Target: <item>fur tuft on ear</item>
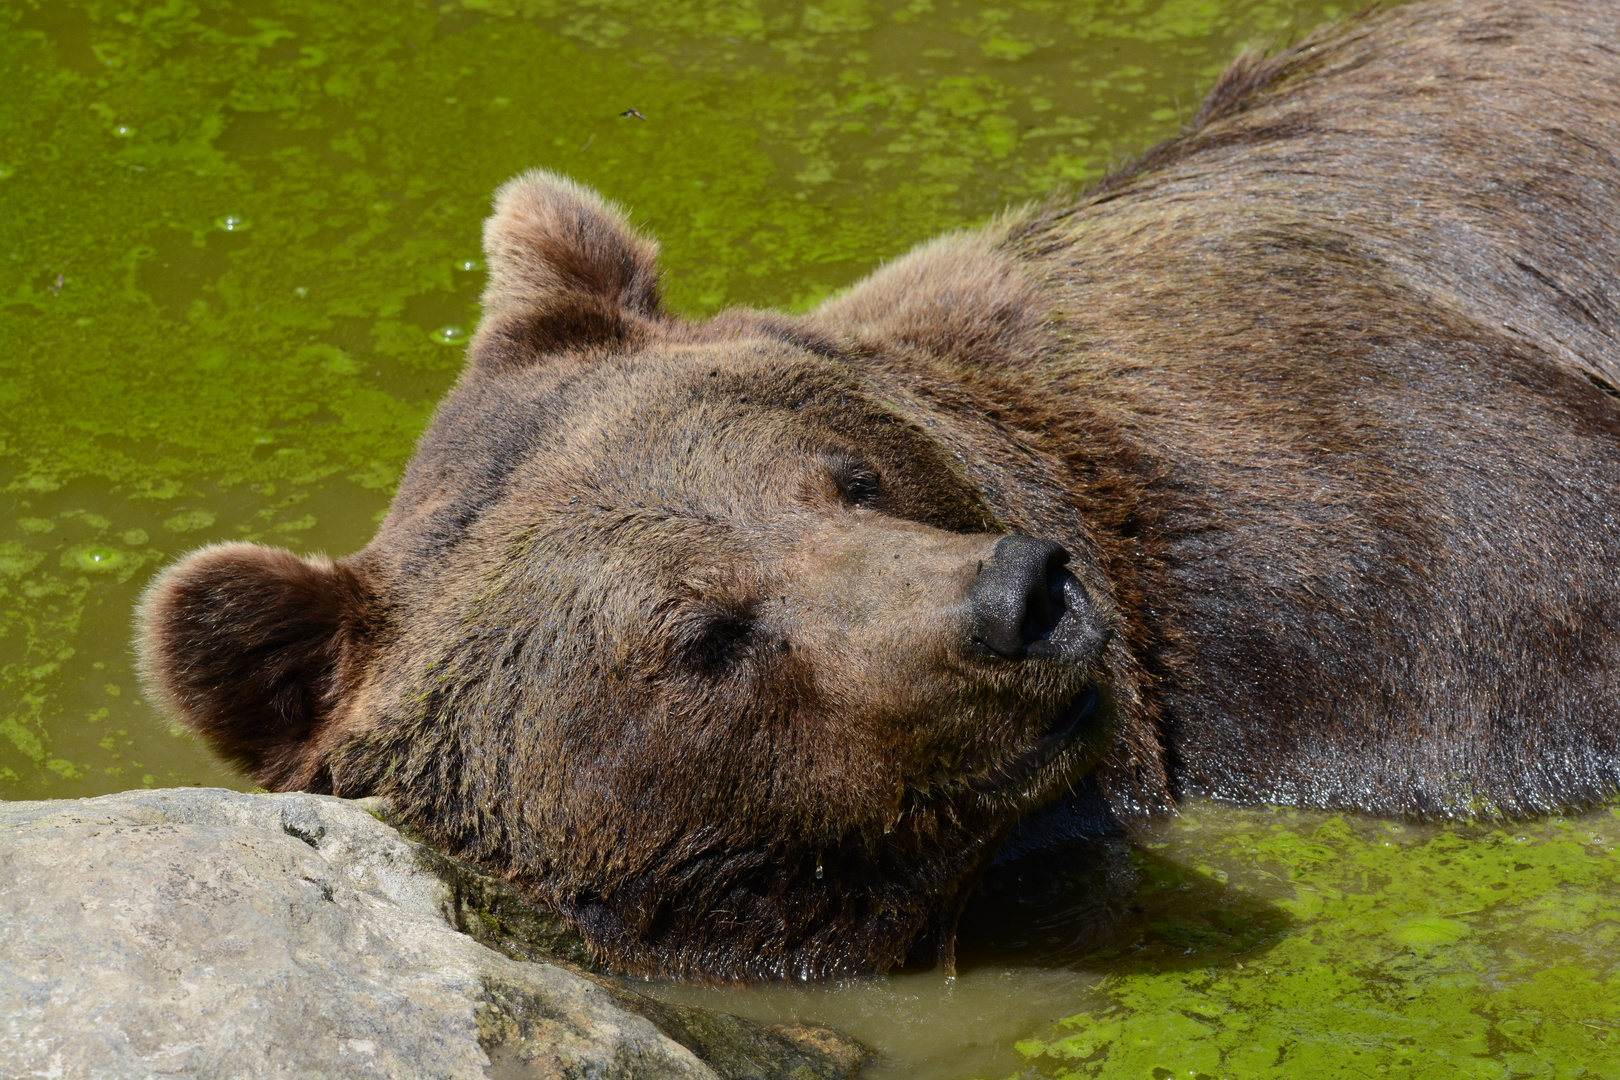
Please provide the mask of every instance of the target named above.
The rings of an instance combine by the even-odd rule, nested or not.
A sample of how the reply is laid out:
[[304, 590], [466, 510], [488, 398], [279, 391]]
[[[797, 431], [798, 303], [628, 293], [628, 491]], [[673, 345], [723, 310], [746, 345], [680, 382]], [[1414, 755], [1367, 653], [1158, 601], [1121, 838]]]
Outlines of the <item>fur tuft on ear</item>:
[[974, 234], [948, 234], [926, 243], [881, 268], [843, 293], [833, 296], [806, 317], [811, 326], [834, 335], [851, 334], [866, 342], [905, 348], [982, 368], [1009, 365], [1030, 359], [1042, 348], [1041, 326], [1047, 306], [1036, 283], [1014, 255], [1001, 245], [1000, 229]]
[[355, 571], [323, 557], [305, 560], [283, 550], [237, 542], [200, 549], [166, 571], [148, 588], [138, 612], [140, 665], [149, 693], [226, 757], [245, 767], [261, 785], [276, 790], [327, 790], [330, 786], [321, 761], [320, 737], [358, 681], [374, 600]]
[[499, 189], [483, 235], [490, 278], [482, 299], [485, 317], [473, 354], [484, 361], [512, 358], [500, 341], [526, 346], [525, 355], [622, 339], [638, 321], [659, 318], [658, 244], [635, 233], [621, 210], [591, 190], [555, 174], [537, 169], [518, 176]]

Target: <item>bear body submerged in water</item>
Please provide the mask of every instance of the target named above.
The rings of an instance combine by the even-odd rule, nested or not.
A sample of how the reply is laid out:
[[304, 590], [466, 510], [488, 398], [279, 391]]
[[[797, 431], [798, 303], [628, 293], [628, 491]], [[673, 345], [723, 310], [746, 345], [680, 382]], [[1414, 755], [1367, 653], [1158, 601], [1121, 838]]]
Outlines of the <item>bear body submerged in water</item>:
[[565, 913], [612, 967], [691, 978], [819, 977], [951, 960], [956, 919], [979, 874], [1022, 820], [1024, 849], [1076, 820], [1140, 820], [1192, 795], [1410, 815], [1525, 815], [1607, 798], [1620, 778], [1620, 229], [1620, 5], [1419, 3], [1332, 29], [1270, 59], [1243, 59], [1222, 78], [1187, 131], [1090, 190], [926, 245], [804, 316], [740, 310], [689, 323], [660, 308], [656, 248], [595, 194], [538, 171], [503, 187], [484, 235], [491, 278], [466, 371], [437, 414], [373, 543], [337, 563], [239, 543], [196, 552], [154, 584], [144, 606], [143, 662], [159, 697], [268, 788], [386, 796], [417, 829]]

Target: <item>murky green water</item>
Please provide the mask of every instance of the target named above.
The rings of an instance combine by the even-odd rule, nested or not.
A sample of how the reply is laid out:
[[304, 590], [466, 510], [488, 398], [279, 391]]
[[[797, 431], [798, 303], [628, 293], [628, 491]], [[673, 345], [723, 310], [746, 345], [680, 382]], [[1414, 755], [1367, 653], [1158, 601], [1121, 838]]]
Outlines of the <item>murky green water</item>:
[[[926, 0], [709, 0], [474, 0], [439, 5], [288, 0], [0, 0], [0, 797], [76, 797], [143, 785], [241, 784], [139, 699], [128, 651], [131, 611], [145, 581], [166, 560], [202, 542], [245, 538], [341, 555], [365, 543], [434, 401], [453, 380], [483, 280], [476, 237], [491, 189], [520, 169], [545, 164], [600, 187], [663, 239], [672, 305], [698, 315], [732, 302], [804, 306], [927, 236], [1079, 180], [1173, 130], [1240, 42], [1313, 24], [1335, 8], [1312, 0], [1020, 0], [990, 4]], [[1508, 832], [1388, 831], [1382, 823], [1199, 808], [1137, 849], [1093, 853], [1076, 879], [1043, 879], [978, 909], [962, 977], [908, 976], [848, 986], [721, 995], [731, 1008], [836, 1022], [886, 1050], [890, 1076], [1151, 1076], [1616, 1075], [1615, 819], [1608, 814]]]
[[1289, 1080], [1404, 1078], [1614, 1077], [1620, 1074], [1620, 861], [1620, 810], [1511, 827], [1419, 826], [1325, 814], [1201, 805], [1144, 835], [1133, 850], [1120, 843], [1075, 860], [1073, 872], [1000, 882], [968, 910], [964, 962], [956, 980], [929, 973], [823, 987], [735, 991], [665, 988], [663, 994], [771, 1019], [817, 1019], [885, 1049], [870, 1080], [991, 1077]]

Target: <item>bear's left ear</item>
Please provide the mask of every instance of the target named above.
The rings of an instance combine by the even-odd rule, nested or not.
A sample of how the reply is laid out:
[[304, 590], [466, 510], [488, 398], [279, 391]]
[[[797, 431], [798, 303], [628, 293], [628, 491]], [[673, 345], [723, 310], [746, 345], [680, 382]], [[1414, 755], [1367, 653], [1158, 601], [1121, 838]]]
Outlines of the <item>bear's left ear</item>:
[[138, 613], [140, 666], [149, 692], [221, 754], [248, 769], [258, 783], [273, 790], [330, 790], [320, 755], [328, 725], [339, 716], [360, 680], [376, 603], [369, 586], [352, 568], [321, 558], [305, 560], [283, 550], [236, 542], [198, 550], [161, 575], [148, 589]]
[[805, 317], [809, 325], [836, 338], [849, 335], [873, 348], [906, 348], [980, 368], [994, 368], [1038, 355], [1043, 343], [1042, 326], [1052, 299], [1043, 295], [1030, 270], [1004, 245], [1006, 225], [994, 224], [979, 232], [948, 234], [928, 242], [879, 269], [844, 293], [835, 295]]
[[544, 170], [532, 170], [506, 183], [495, 195], [494, 212], [484, 225], [484, 244], [490, 278], [483, 296], [484, 319], [472, 351], [478, 363], [522, 363], [543, 354], [573, 347], [605, 344], [624, 339], [639, 322], [660, 318], [658, 244], [635, 233], [618, 208], [583, 186]]

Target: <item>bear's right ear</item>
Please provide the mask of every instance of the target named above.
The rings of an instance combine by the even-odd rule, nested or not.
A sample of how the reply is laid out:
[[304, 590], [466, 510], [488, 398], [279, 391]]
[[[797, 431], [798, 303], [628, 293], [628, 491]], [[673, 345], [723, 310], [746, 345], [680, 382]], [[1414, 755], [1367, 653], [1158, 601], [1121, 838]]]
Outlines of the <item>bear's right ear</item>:
[[536, 356], [572, 347], [613, 343], [626, 337], [637, 323], [660, 318], [658, 244], [635, 233], [622, 211], [589, 189], [544, 170], [529, 171], [506, 183], [495, 195], [494, 212], [484, 225], [484, 242], [489, 278], [482, 300], [485, 315], [472, 351], [478, 363], [512, 364], [532, 361]]
[[161, 575], [148, 589], [139, 610], [141, 670], [150, 693], [226, 757], [247, 768], [259, 784], [274, 790], [329, 790], [319, 749], [321, 731], [339, 712], [358, 683], [375, 602], [363, 580], [352, 569], [323, 558], [303, 560], [283, 550], [236, 542], [198, 550]]

